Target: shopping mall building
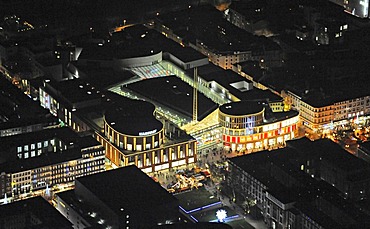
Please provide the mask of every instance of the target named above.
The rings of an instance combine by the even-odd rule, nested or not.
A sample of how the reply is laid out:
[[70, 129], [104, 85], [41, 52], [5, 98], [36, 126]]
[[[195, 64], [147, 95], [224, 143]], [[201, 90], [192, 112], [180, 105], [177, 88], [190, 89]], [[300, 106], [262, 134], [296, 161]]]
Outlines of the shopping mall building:
[[196, 140], [170, 123], [160, 121], [154, 116], [155, 112], [155, 106], [148, 102], [140, 100], [126, 100], [121, 103], [116, 103], [104, 113], [104, 133], [96, 133], [97, 140], [103, 145], [106, 150], [106, 157], [111, 161], [113, 166], [126, 166], [134, 164], [145, 172], [152, 172], [177, 166], [190, 164], [196, 162]]
[[285, 142], [292, 139], [297, 135], [298, 131], [297, 125], [299, 120], [299, 113], [295, 111], [279, 112], [272, 112], [269, 105], [265, 103], [252, 101], [241, 101], [239, 102], [233, 102], [222, 105], [219, 109], [219, 121], [222, 128], [222, 140], [225, 148], [228, 149], [240, 151], [246, 150], [251, 151], [274, 148], [285, 145]]

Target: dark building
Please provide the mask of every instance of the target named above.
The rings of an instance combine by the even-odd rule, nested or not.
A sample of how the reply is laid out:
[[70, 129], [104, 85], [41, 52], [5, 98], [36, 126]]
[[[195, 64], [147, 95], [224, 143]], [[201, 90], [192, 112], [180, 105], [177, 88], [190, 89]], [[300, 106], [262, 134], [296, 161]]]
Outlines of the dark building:
[[5, 205], [0, 206], [0, 228], [37, 229], [72, 229], [73, 225], [64, 217], [51, 205], [45, 200], [41, 197], [36, 197], [21, 201], [20, 201]]
[[0, 77], [0, 102], [1, 106], [0, 111], [0, 137], [10, 136], [20, 134], [32, 132], [41, 130], [45, 128], [54, 127], [59, 125], [58, 119], [54, 117], [46, 110], [39, 106], [38, 102], [34, 101], [29, 97], [23, 93], [14, 85], [13, 85], [3, 77]]
[[[236, 195], [237, 200], [254, 200], [263, 214], [266, 224], [273, 228], [365, 228], [369, 226], [370, 215], [362, 210], [354, 201], [361, 204], [366, 198], [365, 193], [368, 191], [364, 188], [368, 183], [368, 173], [369, 165], [350, 154], [330, 140], [312, 141], [305, 138], [287, 142], [287, 148], [270, 151], [264, 151], [230, 159], [230, 172], [227, 180], [229, 187]], [[364, 175], [359, 177], [358, 172]]]
[[179, 204], [177, 199], [135, 166], [127, 166], [125, 167], [86, 177], [76, 180], [75, 190], [57, 194], [56, 202], [58, 210], [64, 215], [69, 218], [74, 225], [80, 224], [81, 218], [91, 226], [99, 226], [99, 228], [105, 228], [109, 227], [113, 229], [120, 228], [148, 228], [167, 221], [177, 221], [179, 216]]

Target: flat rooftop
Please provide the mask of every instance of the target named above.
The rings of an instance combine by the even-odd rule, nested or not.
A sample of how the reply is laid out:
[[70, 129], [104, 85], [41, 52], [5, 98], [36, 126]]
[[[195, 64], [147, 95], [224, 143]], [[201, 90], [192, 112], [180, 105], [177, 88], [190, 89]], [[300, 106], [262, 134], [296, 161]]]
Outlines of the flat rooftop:
[[[2, 225], [11, 225], [15, 219], [25, 222], [24, 228], [51, 228], [56, 229], [63, 228], [61, 229], [72, 228], [72, 223], [66, 218], [62, 215], [51, 205], [47, 201], [41, 197], [35, 197], [31, 198], [14, 202], [0, 206], [0, 220], [2, 223]], [[33, 218], [37, 218], [32, 223], [29, 220]], [[36, 225], [35, 222], [39, 222]], [[17, 228], [19, 228], [19, 224]]]
[[[100, 143], [91, 136], [80, 137], [72, 130], [67, 127], [55, 128], [29, 133], [5, 137], [2, 137], [0, 143], [0, 171], [8, 172], [17, 172], [49, 165], [60, 163], [67, 161], [81, 158], [81, 149], [96, 146], [100, 146]], [[34, 157], [30, 157], [26, 159], [19, 159], [16, 150], [18, 146], [24, 147], [24, 145], [37, 144], [38, 141], [44, 144], [44, 141], [49, 141], [53, 139], [59, 139], [67, 145], [69, 149], [61, 151], [43, 153], [39, 156]]]
[[77, 178], [75, 191], [78, 196], [79, 194], [79, 183], [81, 184], [94, 194], [97, 198], [107, 205], [111, 210], [119, 215], [121, 214], [121, 209], [124, 208], [135, 213], [139, 213], [148, 208], [153, 208], [156, 206], [161, 206], [178, 201], [173, 195], [169, 193], [162, 187], [134, 165], [124, 167], [84, 177]]
[[[161, 77], [149, 79], [127, 85], [127, 88], [139, 94], [148, 99], [168, 107], [189, 117], [192, 117], [193, 105], [193, 88], [185, 82], [179, 78], [175, 76], [168, 76], [166, 77]], [[202, 93], [198, 93], [198, 120], [201, 120], [217, 108], [217, 104], [208, 98], [203, 95]]]
[[64, 143], [78, 143], [79, 137], [76, 132], [67, 127], [63, 127], [61, 128], [53, 128], [27, 133], [10, 136], [2, 137], [0, 143], [0, 151], [6, 151], [15, 147], [43, 141], [55, 138], [61, 139]]
[[48, 89], [48, 84], [57, 91], [51, 96], [58, 96], [62, 99], [66, 100], [66, 102], [70, 104], [81, 103], [88, 103], [92, 101], [100, 101], [102, 98], [102, 93], [100, 89], [96, 86], [91, 84], [91, 83], [86, 81], [79, 78], [77, 78], [70, 80], [65, 80], [58, 82], [51, 80], [46, 83], [46, 91], [50, 93], [54, 93], [54, 90], [50, 91]]
[[[252, 87], [253, 83], [249, 80], [235, 72], [231, 70], [225, 70], [211, 63], [204, 66], [198, 67], [198, 76], [208, 82], [215, 82], [220, 85], [227, 90], [233, 95], [241, 100], [266, 101], [281, 101], [282, 99], [281, 97], [273, 93], [269, 90], [262, 90]], [[188, 70], [187, 73], [189, 75], [193, 75], [192, 70]]]
[[363, 171], [370, 170], [370, 165], [366, 162], [359, 158], [349, 153], [338, 144], [328, 139], [321, 139], [314, 141], [312, 141], [307, 138], [303, 138], [295, 140], [287, 141], [287, 146], [295, 149], [299, 151], [308, 155], [312, 155], [312, 157], [321, 158], [330, 164], [346, 172], [350, 173], [354, 173], [358, 171]]
[[261, 104], [257, 102], [245, 101], [241, 101], [239, 102], [235, 102], [224, 104], [223, 105], [219, 107], [220, 111], [225, 114], [239, 116], [246, 115], [250, 115], [258, 113], [263, 111], [264, 110], [264, 106]]
[[121, 69], [123, 70], [116, 70], [109, 68], [104, 68], [96, 66], [84, 66], [80, 65], [76, 62], [72, 64], [74, 65], [71, 70], [78, 69], [78, 72], [82, 75], [85, 80], [101, 89], [105, 89], [117, 84], [125, 81], [135, 76], [133, 73], [127, 70]]
[[[24, 94], [22, 91], [12, 84], [2, 76], [0, 78], [0, 129], [26, 125], [31, 124], [43, 123], [43, 120], [48, 119], [51, 121], [53, 120], [48, 110], [45, 109], [40, 106], [39, 102], [35, 101], [31, 98]], [[55, 118], [54, 122], [57, 120]]]
[[279, 46], [270, 40], [260, 37], [255, 36], [250, 33], [231, 24], [224, 19], [222, 13], [214, 7], [210, 5], [204, 5], [206, 6], [201, 6], [174, 12], [159, 15], [158, 18], [161, 22], [176, 34], [188, 41], [195, 43], [197, 40], [209, 49], [216, 53], [223, 54], [233, 54], [234, 52], [255, 51], [264, 49], [267, 50], [280, 50]]
[[155, 106], [148, 102], [140, 100], [128, 100], [124, 99], [119, 103], [117, 102], [113, 104], [111, 108], [107, 109], [104, 116], [107, 123], [114, 129], [119, 132], [123, 134], [134, 136], [138, 136], [142, 133], [146, 133], [151, 132], [151, 135], [160, 131], [163, 129], [163, 124], [158, 120], [154, 117]]
[[160, 52], [164, 53], [168, 52], [175, 56], [183, 62], [188, 62], [206, 58], [206, 56], [189, 47], [184, 47], [153, 29], [148, 28], [142, 25], [135, 25], [126, 28], [119, 32], [113, 33], [113, 35], [110, 42], [105, 44], [102, 46], [93, 45], [84, 47], [79, 59], [104, 60], [125, 59], [130, 58], [150, 56]]

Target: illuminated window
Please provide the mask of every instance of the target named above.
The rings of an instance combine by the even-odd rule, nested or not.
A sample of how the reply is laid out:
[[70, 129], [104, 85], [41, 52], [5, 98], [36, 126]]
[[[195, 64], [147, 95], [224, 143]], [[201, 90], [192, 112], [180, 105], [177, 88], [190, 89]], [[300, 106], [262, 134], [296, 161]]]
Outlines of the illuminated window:
[[191, 149], [189, 149], [188, 154], [189, 156], [193, 156], [193, 150]]

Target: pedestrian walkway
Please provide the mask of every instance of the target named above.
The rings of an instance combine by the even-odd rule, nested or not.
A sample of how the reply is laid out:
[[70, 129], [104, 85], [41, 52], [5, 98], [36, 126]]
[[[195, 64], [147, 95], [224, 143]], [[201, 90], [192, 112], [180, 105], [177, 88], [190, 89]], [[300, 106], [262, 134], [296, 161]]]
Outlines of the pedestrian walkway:
[[252, 226], [257, 229], [266, 229], [268, 228], [266, 224], [261, 220], [257, 220], [253, 219], [250, 215], [246, 215], [243, 209], [238, 205], [232, 201], [229, 197], [222, 195], [222, 194], [212, 182], [211, 185], [206, 185], [205, 187], [209, 192], [213, 193], [217, 193], [217, 196], [221, 198], [220, 199], [222, 202], [224, 206], [228, 206], [231, 209], [235, 210], [235, 212], [237, 212], [239, 216], [239, 218], [244, 218], [245, 221]]

